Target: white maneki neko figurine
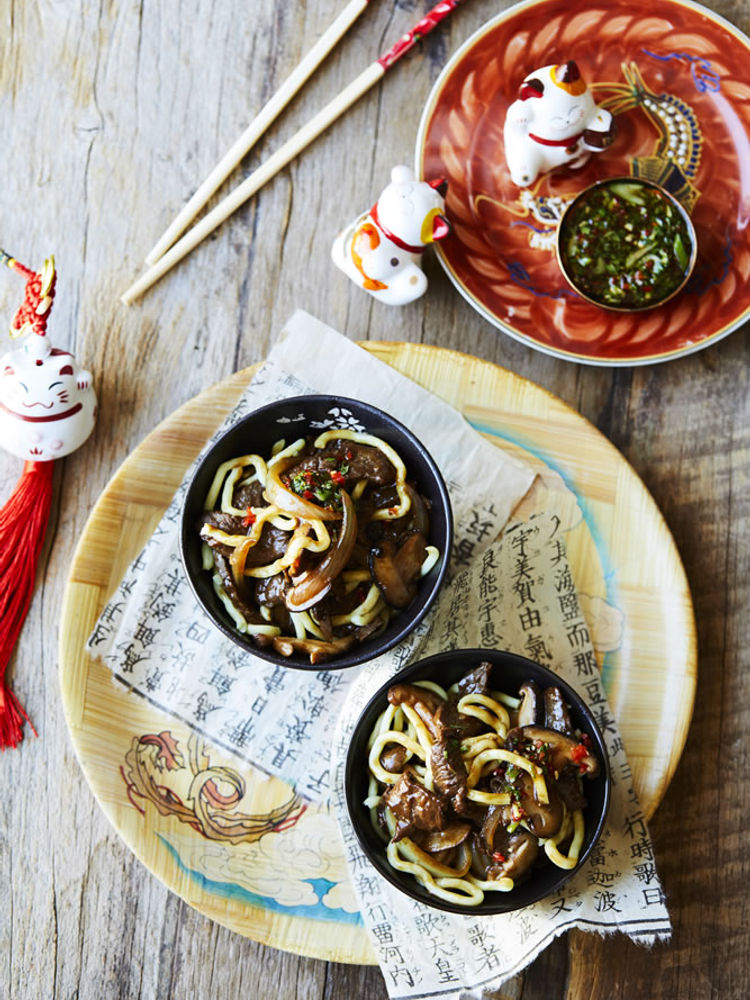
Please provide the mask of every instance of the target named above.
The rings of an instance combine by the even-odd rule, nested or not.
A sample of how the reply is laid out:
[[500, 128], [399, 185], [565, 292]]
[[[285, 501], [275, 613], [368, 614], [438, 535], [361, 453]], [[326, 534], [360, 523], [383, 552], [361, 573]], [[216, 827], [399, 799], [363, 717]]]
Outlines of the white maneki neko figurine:
[[427, 279], [421, 267], [422, 255], [428, 245], [446, 237], [450, 231], [450, 224], [445, 213], [446, 182], [442, 180], [419, 181], [410, 167], [400, 165], [393, 168], [390, 182], [371, 209], [359, 217], [337, 236], [332, 248], [332, 260], [351, 280], [378, 300], [391, 305], [404, 305], [422, 296], [428, 287]]
[[527, 75], [521, 85], [518, 98], [508, 107], [504, 128], [505, 155], [511, 178], [516, 185], [523, 187], [533, 184], [539, 175], [562, 166], [577, 168], [583, 166], [594, 152], [599, 152], [611, 145], [615, 136], [614, 118], [610, 112], [597, 106], [575, 62], [568, 62], [542, 67]]
[[11, 323], [11, 336], [21, 338], [21, 345], [0, 357], [0, 440], [7, 451], [28, 461], [52, 461], [67, 455], [82, 445], [92, 432], [96, 414], [96, 397], [91, 384], [91, 374], [78, 366], [72, 354], [52, 346], [46, 331], [46, 323], [54, 295], [55, 275], [54, 261], [50, 258], [38, 274], [25, 268], [7, 254], [2, 254], [7, 264], [27, 279], [26, 299]]

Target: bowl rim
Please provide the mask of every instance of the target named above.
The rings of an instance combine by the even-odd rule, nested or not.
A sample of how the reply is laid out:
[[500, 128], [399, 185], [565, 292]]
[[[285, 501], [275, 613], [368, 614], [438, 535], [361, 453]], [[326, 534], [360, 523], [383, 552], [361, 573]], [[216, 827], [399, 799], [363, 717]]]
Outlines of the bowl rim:
[[[606, 743], [592, 712], [570, 682], [547, 667], [520, 654], [504, 649], [476, 647], [461, 647], [456, 649], [439, 652], [412, 662], [385, 681], [370, 698], [359, 714], [350, 734], [344, 766], [344, 795], [347, 813], [359, 846], [369, 861], [393, 888], [425, 905], [456, 914], [470, 916], [490, 916], [519, 910], [545, 899], [557, 891], [580, 870], [602, 835], [612, 802], [612, 775]], [[513, 892], [488, 894], [479, 906], [461, 906], [427, 893], [414, 878], [404, 878], [387, 863], [384, 849], [380, 854], [375, 854], [359, 830], [371, 821], [360, 803], [354, 803], [354, 769], [363, 767], [361, 759], [355, 760], [355, 740], [371, 714], [370, 725], [377, 717], [376, 710], [385, 700], [388, 688], [407, 679], [428, 679], [427, 675], [435, 665], [441, 666], [458, 658], [472, 660], [477, 664], [483, 659], [491, 660], [494, 668], [502, 668], [503, 663], [540, 672], [561, 688], [564, 698], [576, 715], [581, 716], [594, 742], [602, 769], [599, 780], [602, 788], [602, 803], [586, 845], [574, 869], [559, 869], [559, 876], [546, 888], [522, 903], [513, 905]], [[472, 668], [466, 665], [463, 672]]]
[[[445, 579], [452, 549], [454, 533], [453, 511], [448, 489], [441, 471], [427, 448], [407, 426], [378, 406], [355, 398], [323, 393], [310, 393], [281, 398], [262, 405], [245, 414], [218, 436], [198, 459], [189, 480], [180, 512], [179, 549], [182, 568], [199, 608], [220, 631], [248, 654], [285, 668], [314, 672], [346, 669], [369, 661], [393, 648], [417, 627], [434, 603]], [[354, 417], [362, 414], [381, 421], [403, 438], [420, 456], [432, 479], [445, 523], [439, 561], [430, 572], [435, 574], [422, 605], [409, 617], [409, 606], [395, 618], [396, 623], [403, 614], [404, 622], [385, 643], [368, 647], [368, 641], [354, 647], [354, 652], [316, 664], [294, 657], [284, 657], [273, 650], [256, 646], [249, 637], [238, 631], [206, 604], [189, 565], [188, 550], [194, 542], [192, 525], [188, 523], [187, 510], [198, 481], [216, 450], [230, 437], [239, 433], [244, 425], [282, 407], [310, 404], [355, 408]]]
[[[694, 224], [689, 213], [676, 196], [661, 185], [651, 179], [630, 175], [619, 175], [600, 179], [584, 187], [566, 206], [560, 218], [555, 236], [555, 251], [557, 263], [563, 277], [573, 291], [583, 299], [596, 307], [619, 313], [637, 313], [644, 312], [660, 307], [668, 302], [683, 290], [691, 277], [697, 260], [697, 236]], [[568, 272], [561, 246], [562, 237], [565, 221], [576, 206], [598, 188], [622, 182], [632, 183], [657, 190], [680, 214], [686, 225], [691, 244], [690, 256], [682, 281], [668, 294], [656, 301], [637, 306], [619, 306], [602, 302], [583, 291]]]

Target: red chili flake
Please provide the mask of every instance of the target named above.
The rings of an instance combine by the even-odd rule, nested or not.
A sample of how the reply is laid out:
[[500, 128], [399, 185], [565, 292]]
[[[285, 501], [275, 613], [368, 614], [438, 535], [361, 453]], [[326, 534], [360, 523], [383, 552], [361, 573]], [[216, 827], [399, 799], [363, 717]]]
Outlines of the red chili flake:
[[589, 755], [586, 746], [582, 743], [580, 743], [574, 747], [571, 752], [571, 758], [574, 763], [580, 764], [583, 759]]
[[395, 516], [399, 511], [399, 507], [397, 506], [393, 506], [388, 508], [388, 512], [391, 516]]
[[252, 511], [252, 509], [248, 506], [246, 509], [246, 513], [242, 523], [245, 527], [249, 527], [256, 522], [256, 515]]
[[492, 859], [496, 862], [501, 864], [506, 862], [507, 858], [504, 854], [498, 851], [492, 852]]
[[303, 498], [310, 500], [315, 499], [315, 495], [312, 490], [306, 489], [302, 494]]
[[345, 482], [345, 478], [343, 474], [337, 470], [330, 471], [330, 477], [333, 482], [339, 486]]
[[354, 458], [354, 454], [349, 448], [345, 453], [345, 457], [350, 461]]

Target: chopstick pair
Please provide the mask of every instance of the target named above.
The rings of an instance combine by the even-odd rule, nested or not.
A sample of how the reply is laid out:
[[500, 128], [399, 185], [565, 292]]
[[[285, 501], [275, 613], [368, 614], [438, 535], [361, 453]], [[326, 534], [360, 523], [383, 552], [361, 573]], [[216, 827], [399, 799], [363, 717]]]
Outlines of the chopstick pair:
[[181, 236], [204, 205], [323, 60], [367, 6], [370, 0], [350, 0], [346, 7], [210, 173], [146, 257], [148, 268], [140, 278], [122, 294], [121, 302], [130, 304], [152, 286], [338, 118], [360, 97], [385, 75], [388, 70], [457, 7], [462, 0], [440, 0], [415, 26], [369, 66], [189, 231]]

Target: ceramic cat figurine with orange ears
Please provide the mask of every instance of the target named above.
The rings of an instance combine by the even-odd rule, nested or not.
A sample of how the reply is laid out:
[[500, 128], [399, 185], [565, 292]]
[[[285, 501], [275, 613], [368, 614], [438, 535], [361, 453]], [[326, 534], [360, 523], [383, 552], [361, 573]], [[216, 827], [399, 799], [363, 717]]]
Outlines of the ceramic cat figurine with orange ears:
[[410, 167], [401, 165], [393, 168], [390, 182], [371, 209], [362, 215], [336, 237], [332, 249], [332, 258], [335, 264], [360, 287], [382, 302], [393, 305], [404, 305], [420, 297], [427, 290], [427, 279], [420, 265], [423, 253], [429, 244], [445, 238], [450, 233], [450, 224], [445, 213], [444, 197], [448, 186], [443, 180], [419, 181]]
[[597, 106], [575, 62], [571, 61], [543, 67], [526, 76], [521, 85], [518, 98], [508, 107], [504, 128], [505, 155], [511, 178], [516, 185], [523, 187], [531, 185], [540, 174], [562, 166], [577, 168], [583, 166], [594, 152], [599, 152], [614, 142], [615, 132], [614, 118], [610, 112]]

